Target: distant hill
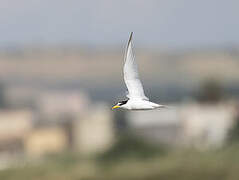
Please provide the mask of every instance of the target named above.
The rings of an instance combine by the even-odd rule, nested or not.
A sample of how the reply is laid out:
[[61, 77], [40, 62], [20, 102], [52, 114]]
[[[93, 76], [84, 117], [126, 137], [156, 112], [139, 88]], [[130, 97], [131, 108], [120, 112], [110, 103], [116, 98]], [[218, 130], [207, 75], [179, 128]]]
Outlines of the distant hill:
[[[32, 86], [62, 88], [82, 88], [89, 89], [93, 92], [98, 90], [103, 92], [110, 91], [110, 89], [115, 89], [117, 93], [122, 91], [125, 87], [123, 81], [122, 66], [123, 68], [123, 51], [116, 50], [112, 49], [108, 51], [104, 50], [77, 48], [24, 48], [22, 49], [17, 49], [1, 51], [0, 56], [0, 80], [7, 85], [14, 86]], [[214, 79], [226, 87], [231, 88], [238, 87], [239, 81], [239, 55], [238, 51], [222, 50], [186, 51], [182, 52], [162, 52], [155, 50], [151, 51], [144, 49], [135, 49], [136, 56], [142, 81], [147, 90], [151, 92], [152, 87], [167, 91], [170, 87], [174, 87], [177, 92], [181, 89], [188, 89], [197, 87], [205, 80], [210, 79]]]

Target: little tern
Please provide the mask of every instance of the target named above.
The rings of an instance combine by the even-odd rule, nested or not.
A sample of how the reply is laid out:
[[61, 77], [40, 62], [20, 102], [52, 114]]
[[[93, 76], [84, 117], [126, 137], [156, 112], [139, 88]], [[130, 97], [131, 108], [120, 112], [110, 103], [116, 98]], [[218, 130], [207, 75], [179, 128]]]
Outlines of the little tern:
[[117, 109], [117, 108], [129, 110], [150, 110], [163, 108], [166, 106], [158, 104], [149, 101], [149, 99], [145, 96], [143, 87], [139, 77], [137, 66], [133, 52], [132, 40], [133, 32], [131, 32], [129, 40], [126, 49], [124, 60], [124, 66], [123, 70], [124, 74], [124, 80], [128, 90], [127, 97], [129, 99], [122, 101], [118, 102], [115, 106], [112, 107], [112, 109]]

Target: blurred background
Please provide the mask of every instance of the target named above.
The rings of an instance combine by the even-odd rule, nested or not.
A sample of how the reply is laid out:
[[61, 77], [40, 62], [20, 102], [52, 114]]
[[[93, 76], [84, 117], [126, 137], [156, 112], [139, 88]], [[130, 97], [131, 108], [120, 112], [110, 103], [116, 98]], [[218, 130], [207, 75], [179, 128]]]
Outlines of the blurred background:
[[[0, 134], [0, 179], [66, 180], [70, 179], [97, 180], [101, 179], [124, 180], [188, 179], [219, 180], [239, 180], [239, 35], [239, 0], [172, 0], [168, 1], [160, 0], [103, 0], [99, 1], [93, 0], [50, 0], [0, 0]], [[119, 101], [125, 99], [126, 86], [123, 81], [123, 56], [130, 31], [134, 32], [134, 48], [141, 78], [147, 95], [152, 101], [170, 106], [171, 108], [158, 111], [141, 111], [133, 112], [117, 110], [112, 112], [111, 107]]]

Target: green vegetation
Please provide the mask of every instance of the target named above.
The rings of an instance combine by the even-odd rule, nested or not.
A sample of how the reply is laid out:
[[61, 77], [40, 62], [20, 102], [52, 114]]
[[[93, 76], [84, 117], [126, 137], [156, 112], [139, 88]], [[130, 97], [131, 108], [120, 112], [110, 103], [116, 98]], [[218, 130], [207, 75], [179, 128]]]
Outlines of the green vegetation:
[[166, 147], [162, 146], [156, 146], [141, 140], [141, 139], [125, 132], [125, 135], [121, 136], [118, 140], [113, 147], [106, 152], [99, 156], [98, 160], [102, 162], [112, 162], [119, 161], [123, 159], [133, 159], [131, 158], [138, 159], [146, 159], [155, 157], [159, 157], [160, 155], [164, 155], [166, 152]]
[[233, 127], [229, 133], [229, 142], [232, 143], [238, 143], [239, 139], [239, 114], [237, 114], [237, 116], [235, 120], [235, 123]]
[[199, 92], [197, 92], [196, 98], [197, 98], [199, 102], [214, 103], [218, 102], [223, 99], [225, 94], [224, 93], [222, 86], [219, 80], [213, 79], [209, 79], [207, 80], [201, 84], [201, 87], [199, 88]]
[[109, 163], [105, 163], [104, 161], [96, 159], [83, 159], [75, 154], [69, 154], [52, 157], [40, 163], [30, 163], [24, 166], [0, 171], [0, 179], [9, 180], [51, 180], [55, 179], [60, 180], [134, 180], [155, 180], [162, 179], [169, 180], [173, 179], [182, 180], [210, 180], [214, 179], [221, 180], [239, 180], [239, 145], [231, 145], [231, 146], [223, 148], [219, 150], [212, 150], [205, 152], [201, 152], [193, 150], [172, 150], [169, 152], [145, 158], [144, 157], [136, 156], [130, 158], [129, 155], [125, 156], [121, 156], [121, 159], [117, 158]]
[[6, 106], [5, 97], [5, 93], [4, 95], [5, 92], [4, 85], [1, 81], [0, 83], [0, 108], [5, 108]]

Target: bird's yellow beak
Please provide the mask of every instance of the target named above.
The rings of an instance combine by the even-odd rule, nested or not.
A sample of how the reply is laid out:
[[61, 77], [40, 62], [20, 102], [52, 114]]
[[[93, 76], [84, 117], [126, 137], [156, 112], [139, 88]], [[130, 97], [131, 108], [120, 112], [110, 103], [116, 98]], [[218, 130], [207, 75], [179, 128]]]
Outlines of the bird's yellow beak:
[[116, 105], [112, 107], [112, 110], [120, 107], [121, 106]]

